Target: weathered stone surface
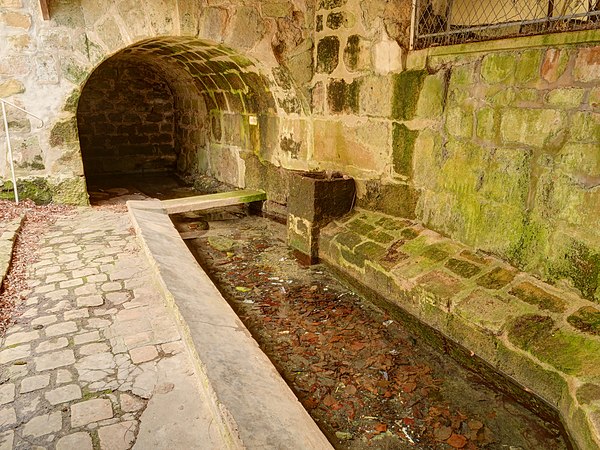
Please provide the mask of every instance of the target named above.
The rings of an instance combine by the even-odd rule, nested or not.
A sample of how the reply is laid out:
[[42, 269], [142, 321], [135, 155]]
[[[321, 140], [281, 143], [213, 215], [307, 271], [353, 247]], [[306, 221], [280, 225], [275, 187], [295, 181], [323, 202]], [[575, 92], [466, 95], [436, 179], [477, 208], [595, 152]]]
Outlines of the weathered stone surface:
[[4, 23], [6, 27], [19, 28], [29, 30], [31, 26], [32, 22], [30, 15], [18, 12], [12, 11], [7, 11], [0, 13], [0, 21]]
[[25, 92], [25, 88], [22, 82], [12, 79], [0, 82], [0, 98], [6, 98], [16, 94], [19, 94]]
[[35, 417], [25, 424], [23, 428], [23, 435], [26, 436], [37, 437], [60, 431], [62, 428], [62, 415], [60, 411]]
[[98, 432], [101, 448], [104, 448], [113, 450], [126, 450], [130, 448], [132, 443], [135, 441], [135, 434], [137, 430], [137, 423], [133, 421], [127, 421], [108, 426], [99, 428]]
[[107, 399], [93, 399], [71, 405], [71, 427], [76, 428], [93, 422], [97, 422], [101, 420], [109, 419], [113, 417], [113, 411], [111, 401]]
[[93, 450], [92, 440], [89, 434], [85, 432], [78, 432], [63, 437], [59, 439], [56, 445], [56, 450]]
[[600, 80], [600, 46], [599, 46], [580, 49], [577, 55], [573, 72], [574, 80], [585, 82], [597, 81]]
[[82, 397], [82, 393], [80, 387], [77, 385], [72, 384], [55, 389], [46, 393], [45, 396], [46, 399], [50, 404], [55, 405], [72, 401], [78, 399]]
[[38, 375], [30, 377], [24, 378], [21, 383], [20, 390], [19, 392], [22, 394], [43, 388], [49, 385], [50, 379], [50, 375], [46, 374], [42, 375]]
[[13, 401], [15, 397], [15, 385], [11, 383], [9, 384], [3, 384], [0, 388], [0, 405], [4, 405]]
[[34, 360], [37, 371], [41, 371], [53, 369], [69, 365], [75, 363], [75, 358], [72, 350], [69, 349], [56, 352], [43, 354], [42, 356], [38, 356]]
[[496, 83], [510, 81], [514, 74], [516, 63], [515, 55], [512, 53], [493, 53], [484, 57], [482, 62], [481, 75], [484, 80], [489, 83]]
[[510, 144], [520, 144], [538, 147], [550, 144], [553, 138], [557, 138], [561, 132], [565, 130], [565, 118], [561, 113], [555, 110], [513, 109], [509, 109], [502, 117], [500, 130], [503, 142]]

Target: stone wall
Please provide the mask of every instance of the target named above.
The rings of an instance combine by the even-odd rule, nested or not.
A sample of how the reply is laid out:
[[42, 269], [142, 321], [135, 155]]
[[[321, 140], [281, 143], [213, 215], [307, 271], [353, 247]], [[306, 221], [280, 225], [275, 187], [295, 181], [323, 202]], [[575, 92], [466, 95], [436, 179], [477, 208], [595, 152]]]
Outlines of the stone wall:
[[412, 77], [420, 94], [414, 108], [396, 128], [394, 151], [398, 171], [409, 176], [418, 195], [416, 215], [425, 225], [475, 247], [494, 253], [522, 268], [551, 281], [566, 280], [588, 299], [600, 301], [600, 235], [597, 224], [600, 207], [600, 96], [600, 46], [547, 46], [503, 51], [472, 53], [468, 55], [429, 56], [426, 69], [407, 71], [401, 77]]
[[175, 145], [175, 109], [170, 86], [151, 67], [138, 61], [122, 60], [118, 58], [111, 58], [97, 68], [87, 82], [79, 101], [77, 117], [80, 143], [86, 177], [109, 173], [124, 173], [174, 170], [176, 160]]
[[[184, 173], [206, 172], [234, 185], [265, 182], [260, 178], [245, 180], [246, 162], [307, 169], [312, 147], [310, 123], [308, 119], [307, 84], [312, 78], [312, 45], [313, 7], [309, 4], [284, 0], [244, 2], [223, 0], [207, 4], [189, 0], [167, 0], [159, 2], [144, 2], [136, 0], [53, 1], [50, 5], [50, 20], [44, 22], [36, 0], [1, 0], [0, 8], [0, 95], [42, 117], [45, 123], [40, 130], [34, 120], [11, 111], [12, 132], [20, 182], [40, 182], [45, 188], [44, 200], [73, 203], [87, 203], [87, 197], [77, 124], [78, 101], [84, 85], [91, 86], [98, 77], [89, 78], [102, 62], [111, 58], [144, 64], [166, 82], [171, 90], [174, 113], [174, 136], [169, 142], [178, 154], [177, 168]], [[0, 160], [0, 176], [4, 181], [9, 177], [8, 160]], [[91, 163], [95, 167], [115, 167], [109, 160], [101, 164]], [[168, 141], [161, 131], [158, 140]], [[128, 151], [133, 151], [133, 143], [128, 143]], [[277, 199], [285, 203], [286, 194]]]

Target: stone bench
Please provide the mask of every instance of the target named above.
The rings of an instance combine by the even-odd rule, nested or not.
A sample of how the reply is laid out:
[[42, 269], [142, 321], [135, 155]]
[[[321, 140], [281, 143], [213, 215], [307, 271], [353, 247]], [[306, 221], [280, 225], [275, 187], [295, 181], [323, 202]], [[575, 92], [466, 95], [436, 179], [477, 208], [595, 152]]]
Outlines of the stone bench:
[[582, 449], [600, 448], [600, 310], [595, 304], [580, 297], [576, 290], [558, 289], [512, 267], [499, 259], [480, 253], [427, 229], [415, 222], [363, 210], [359, 210], [321, 229], [319, 258], [379, 300], [388, 310], [404, 316], [405, 321], [417, 320], [435, 330], [431, 335], [438, 345], [459, 344], [453, 354], [478, 371], [485, 371], [485, 365], [507, 376], [508, 383], [517, 384], [542, 399], [530, 398], [529, 403], [539, 410], [549, 413], [544, 401], [557, 412], [575, 443]]

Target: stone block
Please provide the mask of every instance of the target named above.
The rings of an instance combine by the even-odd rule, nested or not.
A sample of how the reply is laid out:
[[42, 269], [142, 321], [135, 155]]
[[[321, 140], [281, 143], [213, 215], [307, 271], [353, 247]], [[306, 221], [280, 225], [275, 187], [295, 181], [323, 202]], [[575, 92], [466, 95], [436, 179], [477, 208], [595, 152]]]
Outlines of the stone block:
[[126, 450], [130, 449], [135, 440], [137, 428], [137, 422], [133, 421], [124, 421], [111, 425], [98, 428], [98, 435], [101, 448], [116, 450]]
[[570, 134], [569, 136], [571, 141], [578, 142], [583, 142], [596, 143], [600, 138], [600, 113], [577, 111], [570, 114], [570, 123], [571, 125], [569, 129]]
[[543, 53], [538, 49], [524, 50], [519, 56], [516, 67], [515, 74], [515, 81], [518, 83], [525, 84], [536, 80], [540, 77], [540, 73]]
[[390, 117], [392, 110], [392, 85], [390, 77], [384, 76], [368, 76], [361, 79], [359, 97], [359, 114], [376, 117]]
[[496, 267], [476, 280], [477, 284], [488, 289], [497, 290], [501, 289], [513, 281], [517, 271], [500, 267]]
[[363, 172], [381, 172], [389, 159], [389, 147], [388, 140], [390, 131], [388, 124], [369, 120], [365, 122], [356, 124], [348, 124], [337, 121], [314, 120], [315, 141], [314, 158], [322, 163], [330, 162], [341, 165], [348, 174], [352, 175]]
[[111, 418], [113, 417], [113, 413], [111, 401], [107, 399], [98, 398], [74, 404], [70, 406], [71, 414], [71, 426], [75, 428], [95, 422]]
[[578, 51], [573, 70], [573, 76], [576, 81], [585, 82], [592, 82], [600, 80], [600, 46], [594, 46], [596, 47], [582, 48]]
[[263, 15], [267, 17], [274, 17], [281, 18], [288, 17], [292, 13], [293, 9], [293, 5], [289, 1], [285, 0], [279, 0], [275, 1], [265, 1], [261, 2], [261, 10]]
[[376, 73], [384, 75], [394, 72], [398, 72], [404, 69], [406, 56], [400, 46], [396, 41], [389, 38], [386, 32], [382, 32], [382, 39], [374, 44], [372, 45], [373, 63], [373, 67]]
[[34, 417], [23, 426], [23, 436], [28, 437], [34, 437], [34, 438], [46, 435], [60, 431], [62, 428], [62, 413], [58, 411], [48, 414]]
[[523, 282], [513, 287], [510, 291], [510, 293], [525, 302], [538, 307], [541, 309], [556, 312], [564, 312], [567, 306], [564, 300], [529, 282]]
[[511, 324], [508, 334], [510, 341], [519, 348], [529, 352], [540, 360], [549, 364], [562, 373], [575, 376], [596, 377], [600, 375], [600, 343], [592, 336], [588, 337], [559, 327], [550, 317], [538, 315], [526, 315], [518, 318]]
[[511, 144], [519, 144], [541, 148], [558, 138], [566, 129], [566, 117], [562, 112], [549, 109], [509, 109], [502, 115], [500, 129], [501, 138], [504, 143]]
[[541, 70], [541, 77], [549, 83], [555, 83], [565, 72], [570, 57], [568, 49], [557, 49], [555, 48], [546, 50], [543, 60]]
[[45, 397], [48, 402], [53, 405], [70, 402], [82, 398], [82, 393], [80, 387], [77, 385], [71, 384], [73, 385], [68, 385], [57, 388], [45, 393]]
[[339, 38], [335, 36], [326, 36], [319, 41], [317, 45], [317, 51], [316, 72], [330, 74], [336, 69], [339, 63], [340, 43]]
[[600, 335], [600, 310], [592, 306], [583, 306], [567, 318], [568, 323], [577, 329], [586, 333], [594, 335]]
[[418, 103], [419, 98], [425, 79], [428, 75], [425, 70], [413, 70], [397, 74], [392, 77], [393, 82], [392, 111], [392, 118], [399, 120], [410, 120], [414, 118]]
[[12, 79], [0, 82], [0, 98], [7, 98], [13, 95], [19, 94], [25, 92], [25, 88], [23, 84], [18, 80]]
[[425, 77], [418, 101], [416, 109], [415, 117], [423, 119], [436, 119], [441, 116], [445, 105], [446, 91], [446, 71], [441, 71], [433, 75], [429, 75]]
[[392, 129], [392, 159], [395, 172], [401, 175], [412, 176], [413, 170], [413, 154], [415, 150], [415, 143], [419, 132], [408, 129], [405, 125], [394, 122]]
[[547, 93], [546, 98], [547, 104], [562, 108], [578, 108], [582, 103], [585, 93], [585, 89], [575, 88], [558, 88]]
[[56, 444], [56, 450], [93, 450], [92, 440], [90, 436], [87, 432], [78, 432], [60, 438]]
[[483, 108], [476, 111], [476, 136], [484, 140], [495, 141], [499, 133], [499, 117], [494, 108]]
[[443, 164], [442, 138], [440, 134], [430, 129], [427, 129], [420, 132], [416, 138], [414, 146], [413, 161], [413, 181], [416, 188], [422, 188], [435, 190], [438, 185], [437, 171]]
[[503, 82], [510, 82], [514, 77], [516, 66], [516, 58], [515, 54], [511, 52], [512, 53], [493, 53], [485, 56], [482, 61], [481, 72], [482, 79], [489, 84], [493, 84]]
[[463, 107], [454, 107], [447, 109], [445, 126], [448, 133], [453, 137], [471, 138], [473, 134], [474, 123], [473, 116], [473, 109], [468, 106]]
[[12, 28], [18, 28], [28, 30], [31, 28], [32, 20], [30, 15], [14, 11], [7, 11], [0, 13], [0, 22], [3, 22], [5, 26]]
[[371, 65], [371, 48], [372, 44], [370, 40], [365, 39], [359, 35], [352, 35], [347, 38], [346, 46], [344, 49], [344, 54], [343, 56], [345, 65], [347, 70], [352, 72], [357, 71], [362, 71], [370, 69]]
[[349, 83], [342, 79], [334, 79], [329, 82], [327, 89], [327, 95], [329, 110], [332, 113], [358, 114], [359, 110], [359, 97], [361, 80], [356, 79]]

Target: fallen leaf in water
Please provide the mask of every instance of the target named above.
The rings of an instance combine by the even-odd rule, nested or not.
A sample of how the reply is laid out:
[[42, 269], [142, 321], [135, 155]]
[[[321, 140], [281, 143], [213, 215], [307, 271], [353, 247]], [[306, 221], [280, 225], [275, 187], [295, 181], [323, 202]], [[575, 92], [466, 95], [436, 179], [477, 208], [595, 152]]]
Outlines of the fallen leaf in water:
[[444, 426], [440, 426], [434, 430], [434, 438], [438, 441], [445, 441], [449, 439], [452, 435], [452, 428], [450, 427]]
[[244, 293], [251, 291], [251, 289], [246, 287], [240, 286], [236, 286], [236, 291]]
[[467, 439], [464, 436], [456, 434], [452, 434], [449, 439], [447, 439], [446, 443], [454, 448], [462, 449], [467, 443]]
[[378, 433], [383, 433], [387, 431], [387, 425], [382, 423], [378, 423], [380, 424], [375, 425], [375, 431]]

